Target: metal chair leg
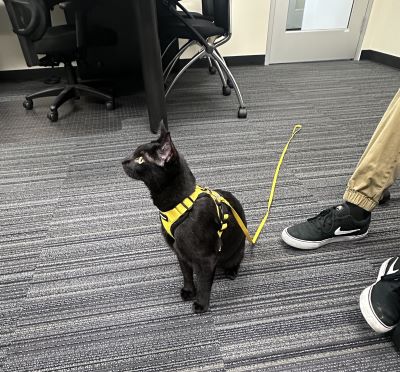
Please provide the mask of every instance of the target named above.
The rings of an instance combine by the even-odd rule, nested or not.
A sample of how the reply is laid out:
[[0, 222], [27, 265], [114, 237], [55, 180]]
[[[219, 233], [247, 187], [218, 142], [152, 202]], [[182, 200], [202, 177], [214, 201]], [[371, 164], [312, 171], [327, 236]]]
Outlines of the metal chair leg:
[[206, 53], [207, 52], [203, 49], [202, 49], [182, 68], [168, 87], [166, 93], [165, 92], [165, 97], [167, 97], [170, 91], [174, 85], [180, 77], [194, 62], [203, 57]]
[[61, 86], [56, 86], [58, 87], [52, 87], [26, 96], [27, 101], [28, 100], [32, 100], [38, 98], [54, 96], [56, 96], [62, 92], [65, 88], [65, 86], [59, 87]]
[[[217, 48], [215, 48], [216, 53], [218, 54], [223, 61], [224, 65], [227, 66], [226, 62], [224, 58], [219, 52]], [[228, 78], [227, 79], [227, 83], [230, 88], [234, 88], [232, 81]]]
[[189, 40], [178, 52], [175, 56], [169, 63], [165, 69], [163, 73], [164, 75], [164, 83], [167, 80], [175, 65], [179, 59], [182, 54], [191, 46], [195, 44], [196, 42], [192, 40]]
[[216, 67], [214, 66], [210, 57], [207, 57], [208, 65], [209, 73], [212, 75], [214, 75], [217, 71]]
[[23, 106], [26, 110], [30, 110], [33, 109], [33, 99], [45, 97], [56, 96], [60, 94], [65, 88], [65, 86], [61, 87], [57, 86], [58, 87], [52, 87], [32, 94], [28, 95], [25, 97], [25, 101], [23, 102]]
[[239, 88], [233, 75], [227, 66], [224, 61], [215, 50], [212, 53], [212, 58], [214, 58], [225, 72], [230, 80], [231, 80], [235, 90], [239, 103], [238, 117], [241, 118], [246, 118], [247, 116], [247, 111]]
[[75, 88], [78, 92], [86, 94], [90, 96], [92, 96], [104, 102], [113, 101], [113, 96], [102, 92], [98, 90], [91, 87], [84, 85], [79, 84], [75, 85]]
[[50, 108], [51, 111], [56, 111], [62, 104], [76, 96], [75, 86], [71, 85], [67, 85], [63, 90], [55, 99], [51, 105]]
[[[214, 63], [219, 75], [223, 86], [222, 87], [222, 91], [224, 96], [229, 96], [231, 93], [231, 88], [227, 85], [227, 81], [221, 67], [218, 62], [214, 60]], [[210, 57], [206, 57], [209, 58], [211, 61], [211, 58]]]
[[165, 49], [162, 54], [161, 58], [162, 60], [169, 49], [177, 40], [177, 38], [174, 38], [168, 45]]
[[67, 85], [58, 95], [50, 106], [50, 110], [47, 115], [48, 119], [53, 122], [56, 122], [58, 119], [58, 113], [57, 109], [64, 103], [69, 100], [76, 97], [76, 91], [74, 85]]

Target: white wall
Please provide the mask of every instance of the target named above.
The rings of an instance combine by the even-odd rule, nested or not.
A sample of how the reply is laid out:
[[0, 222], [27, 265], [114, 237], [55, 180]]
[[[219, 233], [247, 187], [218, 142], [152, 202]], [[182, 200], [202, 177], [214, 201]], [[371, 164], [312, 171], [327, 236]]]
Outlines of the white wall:
[[[5, 7], [4, 2], [0, 0], [0, 71], [5, 70], [11, 70], [26, 69], [27, 67], [20, 46], [17, 36], [12, 31], [12, 27], [7, 13]], [[53, 13], [52, 11], [52, 21], [54, 25], [65, 23], [64, 13], [57, 7]]]
[[[226, 56], [249, 55], [265, 55], [266, 48], [270, 0], [232, 0], [232, 23], [233, 35], [230, 41], [221, 48], [222, 54]], [[400, 57], [400, 0], [375, 0], [365, 36], [362, 49], [371, 49]], [[27, 69], [17, 37], [11, 30], [11, 26], [2, 0], [0, 0], [0, 70]], [[183, 4], [191, 10], [200, 9], [201, 0], [184, 0]], [[63, 14], [59, 9], [52, 15], [55, 23], [63, 22]]]
[[373, 4], [369, 21], [363, 43], [362, 49], [370, 49], [395, 56], [400, 57], [400, 0], [375, 0]]
[[12, 33], [11, 29], [11, 25], [2, 0], [0, 0], [0, 70], [4, 70], [17, 69], [27, 68], [25, 62], [24, 58], [21, 51], [18, 40], [14, 33]]
[[[270, 0], [232, 0], [232, 37], [229, 42], [223, 45], [219, 50], [224, 56], [263, 55], [266, 53], [266, 47], [270, 4]], [[201, 8], [201, 0], [183, 0], [182, 3], [187, 9], [200, 12]], [[196, 48], [191, 48], [183, 56], [183, 58], [189, 58], [196, 50]]]
[[[220, 49], [221, 53], [226, 56], [249, 55], [265, 55], [266, 49], [266, 45], [270, 0], [232, 0], [232, 21], [233, 35], [230, 41]], [[17, 37], [11, 30], [11, 25], [2, 0], [0, 0], [0, 70], [4, 70], [27, 69]], [[184, 0], [183, 4], [192, 10], [201, 9], [201, 0]], [[63, 19], [62, 12], [57, 9], [53, 18], [59, 24]]]
[[266, 51], [266, 47], [268, 24], [270, 4], [270, 0], [232, 0], [232, 39], [220, 49], [221, 53], [227, 56], [248, 55], [265, 55]]

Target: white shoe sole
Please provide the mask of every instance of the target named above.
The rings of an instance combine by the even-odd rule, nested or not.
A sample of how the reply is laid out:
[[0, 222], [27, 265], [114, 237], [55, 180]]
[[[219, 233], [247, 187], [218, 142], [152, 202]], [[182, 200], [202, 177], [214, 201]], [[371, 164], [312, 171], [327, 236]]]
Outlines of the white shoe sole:
[[288, 233], [288, 228], [283, 230], [281, 237], [285, 243], [295, 248], [303, 250], [311, 250], [316, 249], [325, 245], [336, 242], [345, 241], [357, 240], [362, 239], [366, 237], [368, 233], [368, 230], [366, 233], [358, 235], [351, 235], [337, 236], [323, 240], [319, 241], [311, 241], [303, 240], [295, 238]]
[[375, 332], [380, 333], [386, 333], [392, 330], [397, 325], [389, 326], [384, 324], [379, 318], [376, 314], [373, 308], [371, 301], [371, 293], [374, 286], [381, 278], [384, 274], [390, 261], [393, 258], [389, 258], [381, 265], [376, 282], [368, 287], [364, 289], [360, 296], [360, 300], [359, 304], [361, 312], [364, 318], [368, 324]]

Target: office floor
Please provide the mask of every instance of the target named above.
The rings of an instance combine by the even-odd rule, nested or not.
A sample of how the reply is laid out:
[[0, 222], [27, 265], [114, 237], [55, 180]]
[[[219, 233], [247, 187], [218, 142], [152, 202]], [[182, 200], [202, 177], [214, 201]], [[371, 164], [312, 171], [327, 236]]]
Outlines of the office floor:
[[154, 139], [149, 130], [143, 96], [139, 95], [120, 99], [121, 106], [114, 112], [108, 112], [100, 105], [81, 100], [63, 108], [58, 123], [49, 123], [45, 117], [48, 101], [37, 102], [34, 111], [25, 112], [21, 105], [23, 93], [40, 88], [40, 82], [0, 84], [0, 366], [6, 371], [249, 371], [396, 371], [400, 360], [388, 337], [374, 334], [365, 323], [358, 309], [358, 297], [362, 289], [374, 281], [380, 264], [386, 258], [400, 253], [400, 183], [392, 187], [392, 201], [374, 211], [369, 237], [356, 243], [338, 243], [310, 252], [299, 252], [286, 247], [279, 238], [282, 229], [340, 201], [346, 181], [391, 99], [400, 85], [399, 71], [372, 62], [336, 62], [233, 68], [248, 106], [248, 120], [236, 120], [236, 99], [221, 96], [217, 78], [200, 69], [188, 71], [168, 99], [170, 128], [177, 147], [186, 157], [200, 184], [229, 189], [242, 201], [252, 232], [263, 215], [274, 169], [282, 149], [295, 123], [303, 123], [303, 129], [293, 142], [281, 171], [276, 197], [269, 221], [256, 247], [247, 249], [239, 277], [232, 282], [218, 274], [213, 288], [210, 312], [201, 316], [191, 314], [191, 305], [180, 300], [181, 277], [175, 258], [162, 241], [157, 213], [144, 186], [125, 177], [119, 161], [139, 144]]

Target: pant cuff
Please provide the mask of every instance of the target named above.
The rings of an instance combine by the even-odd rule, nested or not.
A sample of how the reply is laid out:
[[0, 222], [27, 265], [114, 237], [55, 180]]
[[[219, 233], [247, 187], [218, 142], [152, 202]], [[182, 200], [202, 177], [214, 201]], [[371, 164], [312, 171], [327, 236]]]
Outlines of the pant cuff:
[[356, 205], [368, 211], [372, 211], [378, 204], [379, 203], [361, 193], [357, 191], [352, 189], [346, 188], [346, 190], [342, 198], [346, 201]]

